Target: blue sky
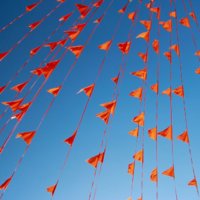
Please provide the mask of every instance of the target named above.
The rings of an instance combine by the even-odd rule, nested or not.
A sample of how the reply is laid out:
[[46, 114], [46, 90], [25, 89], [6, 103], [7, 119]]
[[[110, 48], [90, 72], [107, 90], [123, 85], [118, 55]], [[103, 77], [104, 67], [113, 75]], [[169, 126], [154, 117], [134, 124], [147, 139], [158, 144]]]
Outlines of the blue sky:
[[[100, 65], [105, 53], [96, 47], [111, 38], [120, 15], [117, 11], [125, 5], [126, 1], [115, 1], [78, 60], [75, 68], [62, 89], [44, 122], [35, 137], [16, 175], [10, 184], [4, 196], [4, 200], [21, 200], [50, 199], [50, 195], [46, 191], [46, 187], [54, 184], [57, 178], [68, 149], [63, 140], [71, 135], [76, 127], [87, 99], [83, 94], [75, 95], [79, 89], [93, 83]], [[85, 162], [86, 159], [98, 153], [105, 125], [102, 121], [94, 116], [104, 110], [98, 105], [112, 100], [114, 88], [111, 78], [117, 75], [122, 60], [122, 56], [117, 47], [117, 43], [127, 41], [131, 23], [127, 17], [128, 13], [135, 11], [137, 1], [131, 1], [107, 57], [103, 71], [98, 81], [94, 92], [69, 158], [67, 166], [63, 174], [56, 192], [54, 199], [82, 200], [88, 198], [93, 177], [94, 169]], [[146, 30], [137, 20], [137, 25], [133, 31], [133, 41], [129, 55], [125, 57], [126, 67], [123, 79], [120, 83], [120, 95], [115, 115], [108, 129], [108, 144], [107, 151], [101, 174], [98, 180], [98, 187], [96, 200], [120, 200], [129, 198], [131, 178], [127, 173], [127, 166], [131, 162], [137, 139], [132, 137], [127, 133], [137, 126], [130, 121], [139, 113], [140, 105], [139, 101], [129, 96], [130, 91], [142, 86], [142, 81], [130, 75], [130, 73], [144, 67], [143, 61], [137, 56], [137, 52], [144, 52], [147, 44], [141, 39], [136, 39], [137, 35]], [[197, 178], [200, 180], [199, 141], [199, 127], [200, 111], [199, 102], [200, 96], [198, 90], [200, 78], [194, 71], [199, 65], [198, 60], [194, 55], [195, 49], [192, 42], [191, 33], [194, 34], [198, 46], [200, 41], [198, 37], [199, 32], [194, 21], [190, 18], [191, 30], [178, 24], [180, 39], [181, 58], [183, 65], [183, 75], [190, 137]], [[30, 49], [40, 45], [57, 26], [59, 18], [75, 9], [74, 4], [82, 2], [68, 0], [40, 26], [1, 63], [0, 85], [6, 84], [18, 68], [28, 59]], [[144, 188], [144, 199], [148, 200], [155, 199], [155, 184], [150, 181], [149, 176], [151, 171], [155, 166], [155, 142], [148, 138], [147, 130], [155, 126], [155, 108], [156, 96], [149, 88], [156, 80], [156, 74], [157, 56], [150, 46], [149, 53], [146, 106], [145, 139]], [[50, 103], [52, 96], [46, 92], [47, 89], [58, 86], [62, 81], [65, 74], [75, 59], [71, 52], [67, 54], [50, 78], [42, 91], [17, 129], [15, 135], [20, 132], [34, 130], [39, 122], [41, 117]], [[28, 25], [39, 20], [58, 4], [55, 0], [45, 0], [42, 4], [0, 34], [0, 52], [6, 51], [28, 31]], [[184, 200], [198, 200], [195, 189], [187, 186], [188, 181], [193, 178], [187, 145], [175, 139], [174, 143], [175, 151], [175, 158], [176, 180], [179, 199]], [[171, 178], [164, 176], [160, 173], [171, 166], [171, 142], [159, 136], [158, 142], [159, 156], [159, 195], [162, 200], [175, 199], [174, 192], [174, 184]], [[19, 158], [24, 151], [25, 145], [20, 139], [16, 140], [13, 136], [0, 158], [0, 183], [10, 176]], [[8, 0], [1, 3], [0, 14], [1, 18], [0, 27], [2, 27], [24, 11], [25, 6], [34, 3], [34, 1], [16, 0], [17, 1]], [[170, 42], [170, 34], [161, 28], [161, 57], [160, 90], [164, 90], [169, 87], [169, 63], [162, 54], [168, 50]], [[174, 138], [185, 130], [182, 99], [173, 95], [173, 116]], [[43, 48], [30, 62], [16, 80], [11, 83], [10, 87], [27, 80], [30, 75], [30, 71], [37, 67], [49, 52], [49, 48]], [[162, 130], [170, 125], [170, 116], [169, 97], [159, 94], [159, 114], [158, 131]], [[75, 42], [75, 46], [84, 44], [88, 36], [95, 26], [92, 22], [101, 15], [111, 1], [106, 1], [101, 7]], [[173, 51], [173, 79], [172, 84], [173, 88], [178, 87], [180, 83], [179, 65], [177, 57]], [[137, 199], [140, 195], [141, 169], [141, 164], [137, 162], [135, 174], [135, 182], [133, 199]], [[78, 17], [77, 11], [49, 41], [55, 41], [62, 38], [63, 34]], [[165, 21], [169, 19], [168, 15], [170, 8], [169, 1], [155, 1], [155, 6], [161, 6], [161, 20]], [[7, 89], [0, 97], [1, 102], [13, 100], [16, 92]], [[149, 13], [144, 5], [148, 1], [144, 1], [140, 7], [139, 20], [149, 20]], [[153, 22], [150, 43], [157, 37], [157, 18], [153, 14]], [[1, 145], [16, 122], [12, 120], [0, 137]], [[178, 19], [186, 16], [183, 5], [177, 1], [177, 9]], [[27, 103], [32, 98], [44, 79], [41, 77], [27, 99]], [[192, 1], [198, 20], [199, 6], [198, 1]], [[0, 122], [1, 127], [11, 115], [10, 110]], [[174, 29], [171, 43], [176, 43], [175, 20], [173, 20]], [[37, 76], [32, 81], [20, 96], [22, 98]], [[189, 12], [190, 11], [189, 0], [185, 0]], [[0, 104], [0, 112], [4, 111], [5, 107]], [[140, 139], [138, 151], [141, 147]], [[87, 5], [91, 1], [85, 1]]]

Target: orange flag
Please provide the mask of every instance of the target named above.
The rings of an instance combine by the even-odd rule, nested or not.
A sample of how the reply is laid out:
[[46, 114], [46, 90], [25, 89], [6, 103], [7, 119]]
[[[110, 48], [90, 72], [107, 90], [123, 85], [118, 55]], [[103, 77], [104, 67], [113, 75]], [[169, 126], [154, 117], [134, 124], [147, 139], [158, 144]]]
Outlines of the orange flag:
[[148, 30], [147, 32], [143, 32], [139, 34], [136, 38], [141, 38], [145, 40], [147, 43], [149, 40], [149, 36], [150, 34]]
[[174, 168], [174, 166], [173, 166], [168, 169], [162, 172], [162, 174], [167, 176], [174, 177], [175, 177]]
[[84, 48], [85, 47], [81, 45], [79, 46], [71, 46], [67, 48], [76, 56], [77, 59], [79, 56], [80, 56]]
[[159, 51], [159, 41], [155, 39], [152, 44], [152, 46], [154, 50], [158, 55]]
[[30, 132], [25, 132], [17, 134], [16, 138], [22, 138], [27, 145], [30, 145], [32, 141], [32, 140], [34, 137], [36, 133], [35, 131], [28, 131]]
[[[196, 74], [200, 74], [200, 68], [197, 68], [195, 71]], [[0, 91], [0, 93], [1, 93], [1, 92]]]
[[136, 129], [129, 131], [128, 134], [135, 137], [138, 137], [139, 133], [139, 129], [137, 127]]
[[172, 126], [170, 126], [168, 127], [162, 131], [158, 132], [157, 134], [166, 138], [170, 140], [172, 140]]
[[195, 178], [190, 181], [188, 183], [189, 186], [198, 186], [197, 180]]
[[132, 164], [131, 162], [128, 166], [128, 174], [133, 175], [134, 173], [135, 165], [134, 161]]
[[29, 27], [32, 31], [33, 30], [39, 26], [41, 24], [42, 20], [35, 22], [29, 25]]
[[153, 169], [151, 173], [150, 178], [152, 182], [157, 182], [158, 180], [158, 171], [156, 167], [155, 169]]
[[108, 111], [109, 109], [109, 111], [113, 116], [116, 106], [116, 102], [117, 104], [116, 100], [113, 100], [113, 101], [101, 104], [100, 106], [101, 106], [107, 109]]
[[57, 184], [56, 182], [56, 184], [51, 186], [47, 188], [47, 192], [51, 193], [51, 196], [53, 196], [57, 187], [58, 182]]
[[146, 80], [147, 76], [147, 68], [144, 68], [135, 72], [132, 72], [131, 74], [138, 77], [139, 78], [143, 80]]
[[197, 18], [195, 13], [194, 12], [195, 11], [190, 12], [189, 15], [194, 19], [192, 20], [197, 21]]
[[70, 137], [64, 140], [64, 142], [68, 144], [72, 147], [73, 144], [77, 134], [77, 129]]
[[22, 91], [26, 86], [28, 83], [28, 81], [25, 82], [17, 85], [16, 85], [10, 89], [14, 90], [19, 93], [22, 92]]
[[70, 14], [65, 15], [60, 18], [59, 17], [59, 21], [63, 21], [66, 22], [72, 14], [73, 13], [68, 13]]
[[164, 52], [164, 56], [166, 56], [166, 58], [170, 61], [168, 62], [172, 63], [172, 56], [171, 52]]
[[8, 186], [11, 181], [13, 176], [10, 176], [7, 180], [0, 185], [0, 190], [6, 190]]
[[63, 32], [68, 35], [68, 36], [72, 41], [73, 42], [74, 42], [81, 32], [80, 30], [68, 30]]
[[38, 6], [39, 2], [37, 3], [36, 3], [26, 6], [26, 12], [30, 12], [31, 11]]
[[81, 16], [81, 19], [84, 19], [87, 15], [89, 13], [90, 9], [88, 6], [81, 4], [75, 4], [77, 9], [78, 9], [79, 12]]
[[185, 26], [189, 28], [190, 28], [190, 24], [189, 19], [190, 18], [187, 17], [183, 18], [179, 21], [181, 25]]
[[150, 87], [152, 91], [153, 91], [158, 94], [159, 88], [158, 83], [154, 84]]
[[9, 53], [9, 51], [1, 53], [0, 54], [0, 61], [2, 61]]
[[112, 40], [108, 40], [110, 41], [107, 41], [104, 43], [98, 46], [99, 49], [107, 51], [109, 50], [112, 43]]
[[149, 20], [140, 20], [140, 23], [144, 25], [148, 32], [151, 28], [152, 22]]
[[171, 46], [170, 45], [170, 49], [175, 51], [178, 56], [180, 56], [180, 50], [179, 45], [175, 44]]
[[169, 16], [175, 18], [177, 18], [177, 14], [176, 11], [173, 11], [169, 13]]
[[141, 102], [142, 98], [143, 88], [139, 88], [135, 90], [130, 93], [129, 95], [136, 98], [140, 99]]
[[61, 86], [57, 86], [59, 87], [52, 88], [47, 91], [49, 93], [55, 96], [53, 97], [56, 97], [59, 93], [61, 89]]
[[100, 113], [95, 116], [98, 117], [106, 123], [104, 124], [108, 124], [110, 116], [110, 110], [106, 110], [106, 111]]
[[0, 86], [0, 94], [2, 94], [6, 87], [7, 86]]
[[130, 41], [126, 41], [128, 42], [120, 43], [119, 42], [118, 47], [123, 54], [128, 54], [130, 49], [131, 43]]
[[84, 88], [82, 88], [82, 89], [78, 91], [78, 94], [82, 92], [84, 92], [86, 96], [91, 97], [92, 94], [95, 86], [95, 84], [92, 84]]
[[128, 14], [128, 19], [130, 19], [133, 23], [134, 21], [136, 16], [136, 12], [132, 12]]
[[186, 143], [189, 143], [189, 138], [188, 133], [189, 132], [185, 131], [183, 133], [177, 136], [177, 139], [182, 141]]
[[99, 163], [103, 163], [105, 154], [105, 152], [101, 152], [103, 153], [99, 153], [99, 154], [92, 157], [85, 161], [87, 162], [95, 168], [97, 168], [98, 164]]
[[138, 151], [133, 157], [134, 159], [140, 162], [143, 162], [144, 160], [144, 151], [142, 150]]
[[47, 80], [53, 72], [57, 66], [59, 64], [60, 60], [54, 60], [56, 61], [52, 61], [48, 63], [42, 68], [41, 69], [42, 74]]
[[161, 93], [169, 96], [170, 96], [172, 92], [171, 88], [168, 88]]
[[196, 56], [200, 56], [200, 50], [197, 50], [195, 53]]
[[150, 8], [150, 11], [154, 13], [156, 13], [157, 20], [158, 19], [160, 19], [160, 8], [158, 7], [153, 7], [155, 8]]
[[93, 4], [94, 7], [99, 8], [102, 4], [104, 1], [105, 0], [99, 0]]
[[32, 103], [33, 102], [30, 102], [26, 103], [18, 107], [18, 110], [25, 112], [28, 110]]
[[143, 61], [145, 64], [148, 60], [148, 54], [147, 53], [143, 53], [139, 52], [138, 55]]
[[30, 52], [30, 56], [34, 56], [41, 48], [41, 46], [37, 47], [31, 50]]
[[173, 93], [181, 97], [184, 97], [184, 90], [183, 86], [180, 86], [178, 87], [172, 91]]
[[6, 102], [2, 102], [2, 104], [10, 107], [13, 112], [17, 111], [18, 108], [23, 101], [25, 99], [22, 98], [20, 99], [18, 99], [14, 101]]
[[154, 140], [157, 140], [157, 128], [151, 128], [153, 129], [149, 129], [148, 132], [149, 137]]
[[160, 21], [159, 24], [162, 25], [162, 26], [166, 31], [171, 32], [172, 32], [172, 21], [170, 18], [170, 20], [163, 22], [165, 21]]
[[132, 121], [139, 125], [140, 126], [144, 126], [144, 112], [141, 112], [138, 116], [134, 117]]

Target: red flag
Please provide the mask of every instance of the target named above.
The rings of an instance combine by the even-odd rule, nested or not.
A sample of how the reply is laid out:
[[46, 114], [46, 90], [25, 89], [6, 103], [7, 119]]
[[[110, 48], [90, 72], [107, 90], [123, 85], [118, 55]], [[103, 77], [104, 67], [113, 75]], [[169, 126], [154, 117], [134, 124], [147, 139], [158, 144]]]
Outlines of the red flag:
[[157, 7], [152, 8], [154, 7], [150, 8], [150, 11], [154, 13], [156, 13], [157, 20], [158, 19], [160, 19], [160, 9], [161, 8]]
[[0, 190], [6, 190], [11, 181], [13, 176], [10, 176], [7, 180], [0, 185]]
[[98, 163], [103, 163], [105, 154], [105, 152], [101, 152], [103, 153], [100, 153], [92, 157], [85, 161], [89, 163], [88, 164], [92, 165], [95, 169], [96, 167], [97, 169]]
[[75, 3], [76, 7], [80, 13], [81, 17], [81, 19], [84, 19], [87, 15], [89, 13], [90, 9], [88, 6], [81, 4], [76, 4]]
[[60, 60], [54, 60], [56, 61], [52, 61], [48, 63], [42, 68], [41, 69], [42, 74], [47, 80], [53, 72], [57, 66], [59, 64]]
[[194, 12], [195, 11], [190, 12], [189, 15], [194, 19], [192, 20], [197, 21], [197, 18], [195, 13]]
[[14, 90], [19, 93], [22, 92], [22, 91], [26, 86], [28, 83], [28, 81], [27, 81], [25, 82], [24, 82], [20, 84], [18, 84], [11, 88], [11, 90]]
[[13, 100], [15, 101], [6, 102], [2, 102], [2, 104], [10, 107], [13, 112], [17, 111], [18, 108], [23, 101], [24, 100], [22, 97], [21, 99]]
[[2, 94], [6, 87], [7, 86], [0, 86], [0, 94]]
[[80, 30], [70, 30], [68, 31], [69, 30], [63, 32], [66, 33], [70, 39], [74, 42], [81, 32]]
[[162, 131], [158, 132], [157, 134], [166, 138], [170, 140], [172, 140], [172, 126], [170, 126], [168, 127]]
[[170, 45], [170, 49], [175, 51], [178, 56], [180, 56], [180, 50], [179, 45], [175, 44], [171, 46]]
[[131, 43], [130, 41], [126, 41], [128, 42], [120, 43], [119, 42], [118, 47], [123, 54], [128, 54], [130, 49]]
[[42, 20], [35, 22], [29, 25], [29, 27], [32, 31], [33, 30], [39, 26], [41, 24]]
[[144, 25], [148, 32], [151, 28], [152, 22], [149, 20], [140, 20], [140, 23]]
[[119, 80], [119, 73], [118, 76], [112, 78], [111, 80], [117, 85]]
[[152, 44], [152, 46], [154, 50], [158, 55], [159, 52], [159, 41], [158, 40], [154, 40]]
[[197, 180], [195, 178], [193, 179], [190, 181], [189, 181], [188, 185], [191, 186], [198, 186]]
[[41, 49], [41, 46], [37, 47], [33, 49], [30, 51], [30, 55], [33, 56]]
[[148, 60], [148, 56], [147, 52], [145, 53], [143, 53], [139, 52], [138, 55], [143, 61], [145, 64]]
[[164, 54], [169, 61], [171, 64], [172, 62], [172, 56], [171, 52], [164, 52]]
[[153, 84], [151, 87], [151, 90], [158, 94], [159, 88], [158, 83], [155, 83], [157, 84]]
[[189, 138], [188, 133], [189, 132], [185, 131], [183, 133], [177, 136], [177, 139], [183, 141], [181, 142], [189, 143]]
[[180, 87], [175, 88], [172, 92], [177, 95], [181, 97], [184, 97], [184, 90], [183, 86], [178, 86]]
[[102, 19], [103, 21], [104, 15], [102, 15], [102, 16], [95, 20], [94, 23], [98, 24], [101, 23]]
[[128, 14], [128, 19], [130, 19], [133, 23], [134, 21], [136, 16], [136, 12], [132, 12]]
[[9, 53], [9, 51], [1, 53], [0, 54], [0, 61], [2, 61]]
[[111, 114], [115, 114], [114, 113], [116, 106], [116, 102], [117, 104], [116, 100], [113, 100], [113, 101], [101, 104], [101, 106], [105, 108], [110, 111]]
[[104, 124], [108, 124], [110, 116], [110, 110], [106, 110], [106, 111], [100, 113], [95, 116], [98, 117], [106, 123]]
[[124, 6], [124, 7], [117, 11], [122, 14], [125, 13], [126, 9], [127, 9], [128, 3]]
[[68, 144], [72, 147], [73, 144], [77, 134], [77, 129], [71, 136], [64, 140], [64, 142]]
[[164, 175], [172, 177], [175, 177], [174, 170], [174, 166], [173, 166], [168, 169], [162, 172], [163, 176]]
[[79, 46], [71, 46], [67, 48], [76, 56], [77, 59], [79, 56], [80, 56], [84, 48], [85, 47], [81, 45]]
[[100, 0], [96, 1], [93, 5], [94, 7], [99, 8], [102, 4], [104, 1], [105, 0]]
[[190, 24], [189, 19], [190, 18], [187, 17], [183, 18], [179, 21], [181, 25], [185, 26], [189, 28], [190, 28]]
[[32, 140], [34, 137], [36, 133], [35, 131], [28, 131], [30, 132], [25, 132], [17, 134], [16, 138], [22, 138], [27, 145], [30, 145], [32, 141]]
[[66, 22], [72, 14], [73, 13], [70, 13], [66, 15], [61, 17], [60, 19], [59, 17], [59, 21], [63, 21]]
[[39, 5], [39, 2], [26, 6], [26, 11], [29, 12], [31, 11]]

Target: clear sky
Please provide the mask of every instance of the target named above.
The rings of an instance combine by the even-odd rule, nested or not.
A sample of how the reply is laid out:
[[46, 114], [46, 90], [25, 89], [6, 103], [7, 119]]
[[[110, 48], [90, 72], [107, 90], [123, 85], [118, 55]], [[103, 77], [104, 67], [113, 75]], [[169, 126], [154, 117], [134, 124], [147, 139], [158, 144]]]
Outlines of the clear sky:
[[[87, 99], [84, 94], [76, 94], [80, 89], [93, 83], [106, 51], [98, 50], [98, 45], [112, 38], [113, 33], [120, 19], [118, 11], [126, 4], [125, 0], [114, 0], [104, 19], [95, 32], [80, 57], [75, 67], [55, 101], [51, 109], [34, 138], [30, 147], [18, 171], [4, 194], [4, 200], [49, 200], [51, 195], [45, 191], [48, 186], [55, 184], [69, 147], [63, 141], [72, 134], [76, 128]], [[129, 197], [131, 185], [131, 177], [127, 172], [127, 166], [132, 161], [136, 146], [136, 139], [127, 133], [138, 126], [130, 120], [139, 114], [140, 106], [139, 100], [129, 96], [130, 92], [142, 86], [142, 80], [130, 75], [131, 72], [144, 68], [144, 64], [136, 53], [146, 51], [146, 42], [142, 39], [135, 39], [138, 34], [145, 31], [144, 26], [140, 24], [138, 20], [148, 20], [150, 16], [145, 4], [149, 1], [144, 0], [139, 7], [139, 14], [133, 32], [132, 44], [129, 54], [124, 57], [126, 65], [124, 76], [119, 84], [119, 97], [115, 115], [108, 127], [107, 135], [108, 143], [107, 150], [101, 173], [97, 181], [97, 189], [96, 200], [124, 200]], [[66, 167], [62, 175], [54, 197], [55, 200], [83, 200], [88, 198], [93, 178], [94, 169], [84, 161], [99, 152], [100, 145], [105, 127], [104, 123], [94, 115], [104, 110], [99, 105], [105, 102], [111, 101], [114, 91], [114, 85], [111, 78], [117, 75], [122, 61], [122, 55], [117, 46], [121, 42], [125, 42], [128, 38], [131, 22], [127, 17], [128, 13], [135, 11], [139, 4], [137, 0], [132, 0], [123, 17], [119, 29], [108, 54], [104, 67], [96, 86], [73, 147]], [[152, 170], [156, 166], [155, 142], [148, 137], [147, 130], [155, 126], [156, 100], [156, 94], [150, 90], [150, 86], [156, 82], [156, 69], [158, 58], [150, 45], [154, 39], [160, 39], [160, 91], [167, 89], [170, 85], [169, 75], [170, 71], [170, 64], [162, 54], [170, 48], [170, 34], [160, 27], [160, 38], [157, 37], [158, 22], [154, 13], [149, 46], [149, 61], [146, 65], [148, 69], [146, 101], [146, 112], [144, 132], [144, 200], [155, 200], [156, 184], [151, 182], [149, 177]], [[200, 173], [199, 144], [200, 138], [199, 129], [200, 109], [199, 105], [200, 95], [199, 90], [200, 76], [195, 73], [195, 69], [199, 66], [198, 59], [194, 54], [197, 49], [193, 45], [192, 36], [196, 40], [197, 48], [200, 47], [199, 30], [190, 16], [191, 29], [178, 25], [178, 29], [180, 40], [180, 48], [183, 67], [183, 74], [188, 124], [194, 163], [197, 178], [200, 182]], [[25, 143], [19, 139], [15, 139], [15, 135], [20, 132], [35, 130], [42, 116], [52, 99], [52, 95], [45, 92], [49, 89], [60, 85], [65, 75], [76, 58], [69, 51], [47, 82], [42, 91], [23, 119], [0, 157], [0, 185], [12, 174], [18, 160], [25, 148]], [[49, 41], [53, 42], [62, 38], [64, 30], [68, 30], [79, 16], [74, 4], [82, 1], [65, 0], [67, 1], [36, 29], [12, 52], [1, 62], [0, 86], [4, 86], [29, 57], [29, 51], [38, 46], [46, 39], [59, 24], [58, 18], [71, 12], [76, 11], [71, 17]], [[176, 137], [185, 130], [185, 124], [182, 99], [178, 96], [172, 95], [173, 105], [174, 154], [177, 192], [178, 190], [179, 200], [198, 200], [195, 188], [186, 185], [193, 177], [187, 144], [177, 140]], [[0, 52], [5, 52], [29, 31], [28, 25], [41, 19], [59, 3], [54, 0], [45, 0], [35, 9], [26, 15], [0, 34]], [[159, 200], [175, 200], [173, 179], [160, 174], [171, 166], [171, 142], [164, 138], [158, 137], [159, 189]], [[50, 50], [45, 47], [33, 58], [19, 75], [0, 96], [0, 101], [12, 101], [15, 97], [15, 92], [8, 88], [25, 81], [30, 77], [30, 71], [38, 67]], [[1, 2], [0, 11], [0, 28], [7, 24], [17, 16], [24, 12], [25, 7], [36, 2], [32, 0], [7, 0]], [[74, 43], [76, 45], [83, 45], [95, 27], [94, 20], [100, 17], [111, 1], [106, 0], [91, 19], [92, 12], [83, 22], [90, 20], [86, 27]], [[159, 111], [158, 130], [161, 131], [170, 125], [170, 113], [169, 96], [159, 94]], [[191, 10], [189, 2], [192, 2], [198, 21], [200, 11], [199, 0], [184, 0], [188, 12], [186, 14], [181, 0], [176, 2], [178, 19], [185, 17]], [[172, 89], [181, 85], [178, 57], [173, 51], [172, 62], [173, 73]], [[139, 198], [141, 191], [141, 163], [136, 162], [133, 199]], [[155, 0], [155, 6], [161, 6], [161, 20], [165, 21], [169, 19], [170, 6], [169, 0]], [[0, 137], [0, 146], [2, 144], [12, 128], [17, 122], [12, 119]], [[24, 102], [30, 101], [44, 80], [42, 76]], [[172, 44], [177, 43], [176, 36], [176, 27], [175, 18], [173, 20]], [[0, 129], [12, 114], [10, 109], [0, 121]], [[31, 81], [19, 96], [22, 98], [37, 78], [35, 75]], [[137, 150], [141, 149], [141, 136], [140, 134]], [[5, 106], [0, 104], [0, 114], [5, 110]], [[84, 4], [89, 5], [91, 1], [87, 0]]]

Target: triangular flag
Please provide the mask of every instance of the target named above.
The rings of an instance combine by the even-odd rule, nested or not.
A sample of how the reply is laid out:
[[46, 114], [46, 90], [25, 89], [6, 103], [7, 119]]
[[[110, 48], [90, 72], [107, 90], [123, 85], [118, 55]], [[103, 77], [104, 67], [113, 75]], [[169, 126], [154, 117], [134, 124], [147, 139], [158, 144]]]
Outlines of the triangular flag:
[[152, 22], [149, 20], [140, 20], [140, 23], [144, 25], [148, 32], [151, 28], [151, 26]]
[[192, 20], [197, 21], [197, 18], [195, 13], [194, 12], [195, 11], [190, 12], [189, 15], [194, 19]]
[[135, 90], [130, 93], [129, 95], [133, 97], [137, 98], [141, 101], [142, 100], [143, 88], [139, 88]]
[[79, 56], [80, 56], [84, 48], [84, 46], [80, 45], [78, 46], [71, 46], [67, 48], [76, 56], [77, 59]]
[[29, 27], [32, 31], [33, 30], [39, 26], [41, 24], [42, 20], [35, 22], [29, 25]]
[[158, 19], [160, 19], [160, 8], [158, 7], [153, 7], [155, 8], [150, 8], [150, 11], [154, 13], [156, 13], [157, 20]]
[[59, 93], [61, 89], [61, 86], [57, 86], [59, 87], [52, 88], [47, 91], [49, 93], [55, 96], [53, 97], [56, 97]]
[[158, 55], [159, 51], [159, 41], [155, 39], [152, 44], [152, 46], [154, 50]]
[[10, 176], [7, 180], [0, 185], [0, 190], [6, 190], [11, 181], [13, 176]]
[[193, 179], [190, 181], [189, 181], [188, 185], [191, 186], [198, 186], [197, 180], [195, 178]]
[[134, 159], [140, 162], [143, 162], [144, 160], [144, 151], [142, 150], [138, 151], [133, 157]]
[[39, 2], [26, 6], [26, 11], [29, 12], [31, 11], [38, 6]]
[[167, 176], [174, 177], [175, 177], [174, 168], [174, 166], [173, 166], [168, 169], [162, 172], [162, 174]]
[[66, 22], [72, 14], [73, 13], [70, 13], [66, 15], [61, 17], [60, 19], [59, 17], [59, 21], [63, 21]]
[[140, 126], [144, 126], [144, 112], [141, 112], [139, 115], [133, 118], [133, 122], [134, 122]]
[[2, 104], [10, 107], [13, 112], [17, 111], [18, 108], [23, 101], [24, 100], [22, 97], [21, 99], [13, 100], [15, 101], [6, 102], [2, 102]]
[[145, 53], [143, 53], [139, 52], [138, 55], [143, 61], [145, 64], [148, 60], [148, 56], [147, 52]]
[[9, 53], [9, 51], [1, 53], [0, 54], [0, 61], [2, 61]]
[[189, 143], [189, 138], [188, 133], [189, 132], [185, 131], [183, 133], [177, 136], [177, 139], [182, 141], [186, 143]]
[[77, 129], [70, 137], [64, 140], [64, 142], [68, 144], [72, 147], [73, 144], [77, 134]]
[[157, 140], [157, 128], [151, 128], [153, 129], [149, 129], [148, 132], [149, 137], [154, 140]]
[[171, 88], [168, 88], [161, 93], [169, 96], [170, 96], [172, 92]]
[[196, 74], [200, 74], [200, 68], [197, 68], [195, 71]]
[[27, 81], [25, 82], [24, 82], [20, 84], [18, 84], [11, 88], [11, 90], [14, 90], [19, 93], [22, 92], [22, 91], [26, 86], [28, 83], [28, 81]]
[[136, 36], [138, 37], [135, 38], [141, 38], [145, 40], [147, 43], [149, 40], [149, 34], [150, 36], [149, 31], [146, 32], [143, 32]]
[[150, 178], [152, 182], [157, 182], [158, 180], [158, 171], [156, 167], [155, 169], [153, 169], [151, 173]]
[[110, 110], [106, 110], [106, 111], [100, 113], [95, 116], [98, 117], [106, 123], [104, 124], [108, 124], [108, 123], [110, 116]]
[[137, 127], [136, 129], [129, 131], [128, 134], [135, 137], [138, 137], [139, 133], [139, 129]]
[[94, 23], [98, 24], [101, 23], [102, 19], [103, 21], [104, 15], [102, 15], [102, 16], [95, 20]]
[[56, 182], [56, 184], [51, 186], [47, 188], [47, 192], [51, 193], [51, 196], [53, 196], [57, 187], [58, 182], [57, 184]]
[[170, 49], [175, 51], [178, 56], [180, 56], [180, 52], [179, 45], [175, 44], [171, 46], [170, 45]]
[[117, 85], [119, 80], [119, 73], [118, 76], [112, 78], [111, 80]]
[[178, 86], [180, 87], [175, 88], [172, 92], [177, 95], [181, 97], [184, 97], [184, 90], [183, 86]]
[[190, 24], [189, 19], [190, 18], [187, 17], [183, 18], [179, 21], [181, 25], [185, 26], [189, 28], [190, 28]]
[[152, 91], [153, 91], [158, 94], [159, 89], [158, 84], [157, 82], [156, 84], [154, 84], [150, 87]]
[[123, 54], [128, 54], [130, 49], [131, 43], [130, 41], [126, 41], [128, 42], [120, 43], [119, 42], [118, 47]]
[[104, 159], [105, 152], [101, 153], [100, 153], [92, 157], [85, 161], [87, 162], [95, 168], [97, 168], [98, 164], [99, 163], [103, 163]]
[[17, 134], [16, 138], [22, 138], [27, 145], [30, 145], [34, 136], [35, 136], [36, 132], [34, 131], [28, 131], [30, 132], [25, 132]]
[[77, 92], [79, 93], [83, 92], [87, 95], [85, 96], [91, 97], [92, 94], [95, 86], [95, 84], [92, 84], [84, 88], [82, 88], [82, 89]]
[[108, 40], [110, 41], [107, 41], [104, 43], [98, 46], [99, 49], [107, 51], [109, 50], [112, 43], [112, 40]]
[[102, 4], [104, 1], [105, 0], [100, 0], [96, 1], [93, 5], [94, 7], [99, 8]]
[[171, 32], [172, 32], [172, 21], [170, 18], [170, 20], [163, 22], [165, 21], [160, 21], [159, 24], [162, 25], [162, 26], [166, 31]]
[[2, 94], [6, 87], [7, 86], [0, 86], [0, 94]]
[[130, 19], [133, 23], [134, 21], [136, 16], [136, 12], [132, 12], [128, 14], [128, 19]]
[[116, 100], [113, 100], [113, 101], [101, 104], [101, 106], [105, 108], [110, 111], [110, 112], [113, 116], [116, 106], [116, 102], [117, 104]]
[[126, 9], [127, 9], [128, 3], [124, 6], [124, 7], [117, 11], [122, 14], [125, 13]]
[[166, 138], [170, 140], [172, 140], [172, 126], [170, 126], [168, 127], [162, 131], [158, 132], [157, 134]]
[[173, 11], [169, 13], [169, 16], [175, 18], [177, 18], [177, 14], [176, 11]]
[[164, 57], [165, 55], [168, 60], [169, 60], [170, 64], [172, 63], [172, 56], [171, 52], [164, 52]]
[[81, 17], [81, 19], [84, 19], [86, 17], [90, 10], [89, 6], [81, 4], [76, 4], [75, 3], [76, 7], [80, 13]]
[[138, 77], [139, 78], [143, 80], [146, 80], [147, 76], [147, 68], [144, 68], [135, 72], [132, 72], [131, 74]]
[[135, 165], [134, 161], [132, 164], [131, 162], [128, 166], [128, 174], [133, 175], [134, 173]]
[[30, 55], [33, 56], [41, 49], [41, 46], [37, 47], [33, 49], [30, 51]]

